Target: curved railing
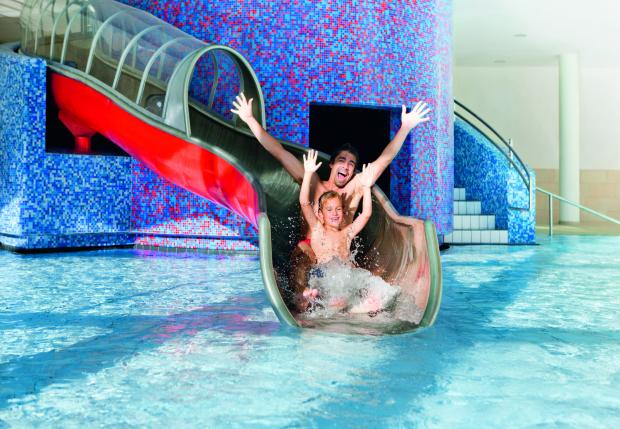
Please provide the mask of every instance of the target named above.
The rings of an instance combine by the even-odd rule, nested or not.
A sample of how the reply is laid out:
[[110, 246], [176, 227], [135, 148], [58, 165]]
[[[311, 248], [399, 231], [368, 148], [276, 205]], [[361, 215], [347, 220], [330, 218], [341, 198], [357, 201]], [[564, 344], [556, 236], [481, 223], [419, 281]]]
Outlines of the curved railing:
[[456, 116], [466, 122], [477, 131], [487, 138], [503, 156], [512, 167], [516, 170], [528, 192], [528, 211], [531, 207], [531, 195], [532, 191], [530, 174], [527, 166], [513, 149], [510, 140], [506, 139], [490, 125], [474, 112], [462, 103], [455, 99], [455, 107], [454, 112]]
[[254, 115], [265, 126], [264, 101], [258, 80], [251, 67], [242, 55], [227, 46], [208, 44], [193, 37], [145, 12], [111, 0], [30, 0], [25, 3], [20, 19], [22, 30], [21, 51], [26, 54], [45, 58], [59, 64], [75, 68], [96, 79], [116, 92], [183, 133], [191, 137], [190, 104], [213, 116], [238, 128], [246, 128], [245, 124], [229, 112], [229, 100], [241, 91], [254, 100]]
[[[530, 195], [528, 202], [531, 206], [531, 192], [532, 192], [530, 175], [527, 167], [512, 147], [510, 141], [501, 136], [497, 131], [479, 116], [460, 102], [454, 99], [455, 107], [455, 115], [466, 122], [483, 135], [490, 141], [516, 170], [520, 176]], [[539, 187], [535, 187], [535, 191], [544, 194], [548, 197], [549, 215], [549, 235], [553, 236], [553, 200], [555, 199], [562, 203], [568, 204], [602, 219], [609, 222], [620, 225], [620, 220], [615, 219], [604, 214], [570, 200]], [[478, 125], [474, 124], [470, 118], [474, 119]], [[461, 108], [465, 113], [456, 110]]]

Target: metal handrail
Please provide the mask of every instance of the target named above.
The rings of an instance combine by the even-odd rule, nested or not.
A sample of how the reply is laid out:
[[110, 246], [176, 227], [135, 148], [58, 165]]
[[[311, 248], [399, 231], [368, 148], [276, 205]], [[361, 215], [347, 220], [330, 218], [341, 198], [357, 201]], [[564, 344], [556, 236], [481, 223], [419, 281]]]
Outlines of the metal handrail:
[[474, 117], [486, 127], [494, 134], [495, 134], [506, 147], [509, 151], [513, 151], [506, 139], [502, 136], [490, 125], [474, 112], [462, 103], [455, 99], [454, 98], [454, 103], [458, 106], [462, 108]]
[[[512, 147], [511, 143], [502, 136], [490, 125], [470, 109], [462, 103], [455, 99], [454, 101], [455, 105], [463, 109], [478, 121], [496, 137], [505, 146], [504, 150], [498, 143], [479, 127], [474, 124], [469, 120], [455, 110], [454, 114], [467, 123], [489, 140], [516, 170], [528, 191], [528, 210], [531, 208], [532, 192], [530, 173], [526, 165]], [[515, 157], [518, 163], [514, 161]]]
[[589, 213], [598, 217], [604, 220], [620, 225], [620, 220], [611, 217], [603, 214], [587, 207], [546, 190], [538, 187], [537, 186], [536, 191], [540, 192], [548, 196], [549, 212], [549, 236], [553, 236], [553, 199], [557, 199], [558, 201], [563, 202], [578, 208]]
[[[489, 135], [462, 115], [455, 111], [455, 115], [462, 119], [488, 139], [506, 158], [511, 165], [516, 169], [527, 188], [530, 195], [529, 201], [531, 205], [531, 180], [529, 172], [525, 164], [513, 149], [511, 144], [491, 126], [479, 116], [457, 100], [454, 100], [455, 105], [463, 109], [478, 121], [494, 135], [505, 146], [505, 150], [501, 148], [495, 140], [489, 137]], [[549, 197], [549, 236], [553, 236], [553, 200], [556, 199], [561, 202], [571, 205], [609, 222], [620, 225], [620, 220], [611, 217], [546, 190], [536, 186], [536, 191], [545, 194]], [[514, 162], [513, 157], [517, 159], [520, 165]], [[522, 172], [521, 169], [525, 170], [525, 176]]]
[[[483, 135], [492, 143], [494, 144], [499, 151], [503, 154], [506, 159], [515, 169], [521, 178], [526, 188], [530, 189], [530, 181], [529, 172], [525, 166], [517, 164], [514, 160], [515, 157], [523, 164], [516, 154], [513, 150], [508, 154], [507, 154], [497, 146], [497, 144], [491, 139], [478, 127], [474, 124], [470, 122], [463, 116], [457, 112], [454, 114], [465, 121], [470, 126]], [[525, 174], [521, 171], [524, 170]]]

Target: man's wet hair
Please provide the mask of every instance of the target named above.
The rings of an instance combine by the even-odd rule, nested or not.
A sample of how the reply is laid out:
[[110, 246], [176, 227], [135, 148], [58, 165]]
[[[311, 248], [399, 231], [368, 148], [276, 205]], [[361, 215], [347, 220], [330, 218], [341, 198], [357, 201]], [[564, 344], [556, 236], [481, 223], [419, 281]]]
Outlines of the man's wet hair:
[[329, 164], [333, 164], [340, 153], [344, 151], [348, 152], [354, 155], [356, 159], [356, 168], [359, 163], [359, 153], [357, 149], [349, 143], [344, 143], [334, 151], [332, 153]]

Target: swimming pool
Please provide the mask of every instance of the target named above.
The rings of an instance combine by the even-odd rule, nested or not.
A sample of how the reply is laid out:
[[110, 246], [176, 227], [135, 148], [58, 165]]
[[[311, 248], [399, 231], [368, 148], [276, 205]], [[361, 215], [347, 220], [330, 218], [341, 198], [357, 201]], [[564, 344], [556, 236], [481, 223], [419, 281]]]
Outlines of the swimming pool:
[[264, 295], [257, 257], [229, 256], [166, 254], [135, 250], [120, 250], [25, 256], [0, 251], [0, 427], [83, 427], [87, 426], [258, 427], [620, 427], [620, 256], [620, 237], [563, 236], [550, 240], [539, 236], [542, 246], [520, 247], [495, 246], [455, 247], [443, 254], [444, 294], [442, 309], [434, 327], [420, 332], [393, 336], [363, 336], [284, 328], [277, 322]]

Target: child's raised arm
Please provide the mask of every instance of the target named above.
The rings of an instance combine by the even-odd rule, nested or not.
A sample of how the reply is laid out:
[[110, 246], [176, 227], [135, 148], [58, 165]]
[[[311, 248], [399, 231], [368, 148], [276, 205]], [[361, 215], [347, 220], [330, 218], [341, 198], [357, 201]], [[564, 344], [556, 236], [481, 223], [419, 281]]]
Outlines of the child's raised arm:
[[350, 227], [351, 234], [354, 238], [364, 228], [371, 216], [372, 212], [372, 205], [371, 188], [374, 182], [375, 168], [372, 163], [363, 166], [362, 172], [358, 175], [358, 179], [363, 188], [363, 204], [362, 211], [358, 217], [353, 222]]
[[318, 220], [312, 206], [310, 195], [310, 186], [314, 174], [322, 164], [322, 162], [317, 164], [316, 161], [318, 156], [318, 152], [310, 149], [307, 155], [303, 155], [304, 169], [304, 173], [299, 198], [300, 205], [305, 219], [311, 228], [315, 225]]

